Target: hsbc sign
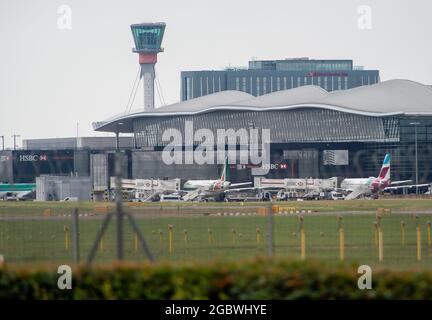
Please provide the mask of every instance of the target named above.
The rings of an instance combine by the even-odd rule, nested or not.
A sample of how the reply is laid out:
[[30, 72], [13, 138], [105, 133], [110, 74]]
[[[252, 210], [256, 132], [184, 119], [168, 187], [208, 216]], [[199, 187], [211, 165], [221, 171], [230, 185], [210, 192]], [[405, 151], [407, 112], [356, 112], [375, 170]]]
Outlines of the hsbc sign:
[[19, 161], [22, 162], [32, 162], [43, 161], [47, 161], [48, 159], [47, 155], [20, 155], [19, 157]]

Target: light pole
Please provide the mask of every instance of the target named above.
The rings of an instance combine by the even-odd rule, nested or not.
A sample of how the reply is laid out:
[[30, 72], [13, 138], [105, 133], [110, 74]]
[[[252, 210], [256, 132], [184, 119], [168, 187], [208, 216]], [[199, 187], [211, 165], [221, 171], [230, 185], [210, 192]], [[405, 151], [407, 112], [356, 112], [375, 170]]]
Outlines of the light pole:
[[412, 122], [409, 124], [414, 126], [415, 136], [415, 164], [416, 184], [416, 195], [418, 195], [418, 147], [417, 130], [417, 125], [421, 124], [418, 122]]
[[5, 138], [3, 134], [2, 136], [0, 136], [1, 139], [2, 137], [2, 151], [4, 151], [4, 138]]
[[16, 138], [20, 137], [20, 135], [14, 134], [12, 135], [13, 141], [13, 150], [16, 150]]

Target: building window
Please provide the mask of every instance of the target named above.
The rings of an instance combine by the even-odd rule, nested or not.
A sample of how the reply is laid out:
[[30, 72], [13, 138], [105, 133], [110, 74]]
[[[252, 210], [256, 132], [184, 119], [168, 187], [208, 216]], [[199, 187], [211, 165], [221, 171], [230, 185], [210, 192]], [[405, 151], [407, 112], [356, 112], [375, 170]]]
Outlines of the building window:
[[276, 90], [279, 91], [280, 91], [281, 87], [280, 89], [280, 77], [277, 77], [277, 86]]
[[236, 83], [236, 90], [239, 91], [240, 91], [240, 86], [239, 81], [240, 81], [239, 77], [236, 77], [236, 81], [235, 79]]
[[318, 77], [318, 83], [317, 81], [318, 86], [322, 87], [321, 86], [321, 77]]
[[259, 96], [260, 94], [260, 79], [258, 76], [256, 79], [256, 96]]
[[288, 89], [287, 88], [287, 79], [288, 78], [284, 77], [284, 90]]
[[327, 90], [328, 90], [328, 78], [326, 77], [324, 77], [324, 89]]
[[338, 78], [338, 87], [337, 85], [338, 90], [341, 90], [342, 88], [341, 80], [342, 80], [340, 76]]
[[267, 79], [265, 76], [263, 79], [263, 94], [266, 94], [267, 92]]
[[186, 77], [186, 81], [185, 96], [186, 100], [188, 100], [192, 98], [191, 85], [191, 79], [190, 77]]
[[304, 85], [306, 85], [308, 84], [307, 81], [308, 83], [307, 79], [309, 78], [305, 77], [304, 78]]
[[242, 80], [242, 91], [245, 92], [246, 92], [246, 77], [243, 77]]
[[297, 77], [297, 87], [301, 86], [301, 78], [299, 77]]
[[344, 80], [345, 84], [344, 82], [345, 89], [348, 89], [348, 77], [345, 77]]

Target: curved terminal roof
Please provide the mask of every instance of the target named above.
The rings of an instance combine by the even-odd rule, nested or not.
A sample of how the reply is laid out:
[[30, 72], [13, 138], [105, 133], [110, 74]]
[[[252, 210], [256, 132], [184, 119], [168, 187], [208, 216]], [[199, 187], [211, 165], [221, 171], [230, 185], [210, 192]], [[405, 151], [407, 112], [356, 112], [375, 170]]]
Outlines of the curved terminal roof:
[[121, 123], [121, 132], [133, 132], [131, 120], [140, 117], [186, 115], [223, 110], [251, 110], [255, 111], [280, 110], [303, 108], [320, 108], [336, 110], [343, 112], [360, 114], [372, 116], [382, 116], [399, 114], [416, 115], [432, 115], [432, 87], [408, 80], [390, 80], [381, 83], [344, 90], [329, 92], [317, 86], [306, 86], [274, 92], [256, 97], [244, 92], [228, 90], [158, 108], [150, 112], [139, 111], [126, 114], [121, 114], [102, 122], [93, 123], [94, 129], [98, 131], [116, 131], [116, 124]]

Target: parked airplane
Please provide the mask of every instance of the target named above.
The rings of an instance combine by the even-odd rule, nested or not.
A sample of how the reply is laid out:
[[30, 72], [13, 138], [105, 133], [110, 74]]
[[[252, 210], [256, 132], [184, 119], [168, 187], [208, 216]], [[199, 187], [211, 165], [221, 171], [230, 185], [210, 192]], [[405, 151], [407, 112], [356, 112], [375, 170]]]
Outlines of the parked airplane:
[[12, 201], [13, 200], [34, 200], [35, 196], [36, 185], [32, 183], [22, 183], [12, 184], [4, 183], [0, 183], [0, 199]]
[[[252, 182], [237, 183], [233, 184], [229, 181], [226, 180], [227, 173], [228, 167], [228, 159], [226, 158], [225, 162], [220, 178], [215, 180], [187, 180], [183, 186], [183, 192], [186, 192], [182, 199], [185, 201], [189, 201], [193, 200], [197, 198], [208, 198], [212, 197], [217, 198], [223, 196], [228, 192], [234, 191], [233, 187], [237, 187], [247, 185], [251, 185]], [[241, 190], [241, 189], [237, 188], [236, 191]]]
[[391, 156], [388, 152], [385, 157], [380, 171], [378, 177], [360, 178], [354, 178], [344, 179], [341, 184], [341, 188], [346, 191], [350, 192], [344, 200], [350, 200], [355, 199], [361, 196], [377, 194], [379, 192], [395, 189], [404, 188], [428, 186], [431, 184], [405, 185], [401, 185], [405, 183], [412, 182], [412, 180], [395, 181], [391, 181], [390, 176]]

